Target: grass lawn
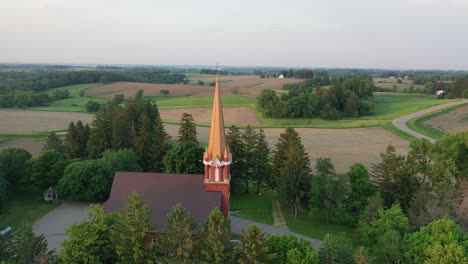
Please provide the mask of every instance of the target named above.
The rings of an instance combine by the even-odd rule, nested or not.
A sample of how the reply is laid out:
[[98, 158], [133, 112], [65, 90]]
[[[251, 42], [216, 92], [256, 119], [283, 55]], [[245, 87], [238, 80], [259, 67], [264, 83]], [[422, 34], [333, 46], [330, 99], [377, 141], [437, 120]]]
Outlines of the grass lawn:
[[[327, 224], [327, 215], [325, 211], [313, 210], [310, 213], [308, 212], [301, 211], [297, 219], [283, 207], [282, 211], [289, 229], [295, 232], [317, 239], [322, 239], [326, 234], [330, 233], [334, 234], [339, 233], [343, 233], [354, 241], [356, 241], [359, 236], [356, 230], [353, 226], [336, 221], [336, 217], [332, 217], [332, 221], [331, 224]], [[272, 201], [276, 194], [272, 191], [268, 191], [259, 196], [253, 193], [247, 194], [235, 192], [231, 193], [231, 211], [241, 211], [232, 215], [268, 224], [273, 224], [272, 207]]]
[[424, 122], [431, 119], [436, 117], [450, 112], [458, 108], [466, 106], [468, 104], [460, 104], [462, 105], [458, 105], [446, 108], [441, 110], [426, 114], [416, 118], [409, 120], [406, 124], [409, 128], [419, 133], [432, 138], [434, 139], [438, 139], [444, 136], [445, 134], [444, 132], [440, 130], [424, 124]]
[[58, 203], [52, 203], [44, 201], [42, 195], [42, 191], [33, 191], [21, 190], [8, 200], [5, 207], [2, 208], [0, 212], [0, 227], [6, 226], [10, 226], [14, 228], [18, 228], [22, 223], [33, 224], [37, 220], [59, 205]]
[[303, 212], [299, 213], [297, 219], [283, 207], [282, 211], [286, 221], [288, 228], [293, 231], [310, 237], [322, 240], [326, 234], [334, 234], [343, 233], [353, 241], [353, 243], [358, 243], [359, 235], [354, 227], [347, 224], [344, 224], [339, 221], [336, 216], [332, 216], [330, 225], [327, 222], [327, 214], [325, 211], [317, 210], [312, 210], [309, 212]]
[[[157, 97], [149, 97], [157, 102], [158, 108], [163, 109], [191, 108], [211, 108], [213, 101], [213, 96], [197, 96], [175, 97], [166, 96], [168, 97]], [[256, 99], [251, 98], [238, 95], [226, 95], [222, 97], [223, 107], [240, 107], [251, 106], [256, 103]]]
[[272, 199], [275, 194], [270, 191], [262, 193], [262, 195], [257, 195], [254, 193], [250, 193], [248, 194], [235, 192], [231, 193], [231, 199], [230, 210], [233, 211], [241, 211], [232, 215], [260, 222], [269, 224], [273, 224], [272, 207]]

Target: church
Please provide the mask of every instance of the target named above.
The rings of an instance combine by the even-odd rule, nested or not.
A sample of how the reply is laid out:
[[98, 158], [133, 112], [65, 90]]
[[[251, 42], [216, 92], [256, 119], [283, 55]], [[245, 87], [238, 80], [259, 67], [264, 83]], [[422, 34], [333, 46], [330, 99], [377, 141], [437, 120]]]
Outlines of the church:
[[114, 212], [123, 208], [130, 194], [135, 191], [142, 196], [152, 213], [152, 219], [156, 227], [155, 234], [164, 228], [168, 214], [178, 203], [182, 204], [190, 213], [197, 227], [197, 233], [201, 225], [214, 208], [219, 208], [225, 217], [229, 217], [230, 187], [230, 166], [232, 162], [232, 155], [226, 142], [222, 104], [218, 76], [216, 79], [210, 132], [209, 143], [203, 155], [202, 160], [204, 168], [204, 175], [165, 173], [123, 172], [116, 172], [114, 178], [109, 199], [104, 203], [105, 212]]

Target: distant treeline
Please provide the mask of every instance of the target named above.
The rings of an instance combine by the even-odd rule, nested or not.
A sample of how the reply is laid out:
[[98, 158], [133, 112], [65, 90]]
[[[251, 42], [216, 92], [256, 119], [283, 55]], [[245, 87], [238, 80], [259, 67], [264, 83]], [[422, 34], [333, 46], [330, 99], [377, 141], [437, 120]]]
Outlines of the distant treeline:
[[261, 94], [257, 99], [257, 104], [258, 108], [266, 117], [281, 118], [305, 118], [320, 117], [324, 119], [339, 119], [342, 115], [354, 117], [368, 115], [374, 112], [373, 92], [376, 88], [371, 78], [364, 75], [334, 78], [328, 81], [332, 84], [328, 89], [321, 88], [320, 79], [314, 79], [294, 84], [288, 84], [283, 87], [289, 92], [284, 94], [279, 98], [273, 90], [263, 90]]
[[200, 70], [200, 74], [212, 74], [227, 75], [230, 73], [226, 71], [221, 71], [214, 69], [206, 69], [204, 68]]
[[127, 70], [118, 72], [108, 71], [74, 71], [68, 72], [44, 71], [22, 72], [18, 71], [0, 72], [0, 107], [4, 107], [8, 108], [12, 107], [19, 108], [48, 105], [52, 101], [70, 97], [67, 91], [55, 91], [50, 95], [45, 91], [48, 89], [72, 85], [91, 83], [107, 83], [117, 81], [126, 81], [152, 83], [162, 83], [169, 84], [182, 83], [185, 79], [185, 75], [180, 73], [172, 73], [168, 71], [156, 70]]

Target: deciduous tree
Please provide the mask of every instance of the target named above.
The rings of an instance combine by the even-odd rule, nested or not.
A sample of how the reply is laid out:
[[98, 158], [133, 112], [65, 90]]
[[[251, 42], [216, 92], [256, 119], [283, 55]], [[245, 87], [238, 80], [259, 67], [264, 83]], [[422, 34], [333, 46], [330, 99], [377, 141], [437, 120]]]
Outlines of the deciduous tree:
[[28, 172], [28, 179], [25, 181], [36, 187], [43, 189], [56, 186], [59, 180], [62, 178], [65, 168], [69, 163], [64, 154], [54, 149], [50, 149], [42, 152], [36, 157], [28, 160], [26, 164]]

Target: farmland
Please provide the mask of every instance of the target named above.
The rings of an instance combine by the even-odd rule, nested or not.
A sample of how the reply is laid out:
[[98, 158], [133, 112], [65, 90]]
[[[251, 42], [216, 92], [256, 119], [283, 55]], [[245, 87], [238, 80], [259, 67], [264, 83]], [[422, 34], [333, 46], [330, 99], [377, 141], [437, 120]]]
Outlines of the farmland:
[[[306, 151], [309, 153], [312, 163], [319, 157], [330, 157], [338, 172], [346, 172], [350, 166], [357, 162], [361, 162], [367, 166], [380, 161], [379, 153], [384, 151], [387, 145], [392, 144], [396, 147], [397, 151], [402, 154], [408, 152], [408, 143], [409, 142], [382, 128], [375, 127], [373, 128], [339, 129], [326, 129], [300, 128], [296, 129], [300, 135]], [[278, 139], [280, 134], [284, 132], [284, 128], [267, 128], [264, 129], [269, 146], [272, 150]], [[209, 132], [209, 127], [198, 127], [198, 137], [200, 142], [204, 143], [208, 142]], [[172, 138], [176, 140], [179, 126], [171, 124], [166, 124], [165, 128]]]
[[431, 113], [412, 119], [407, 122], [408, 127], [412, 129], [417, 132], [435, 139], [437, 139], [447, 134], [455, 133], [460, 131], [464, 131], [468, 130], [468, 103], [465, 104], [454, 106]]
[[67, 128], [70, 122], [76, 122], [80, 120], [85, 123], [91, 123], [93, 119], [92, 115], [81, 113], [75, 113], [40, 111], [18, 110], [4, 109], [0, 109], [0, 124], [3, 124], [0, 128], [0, 134], [30, 133], [47, 131], [62, 130]]

